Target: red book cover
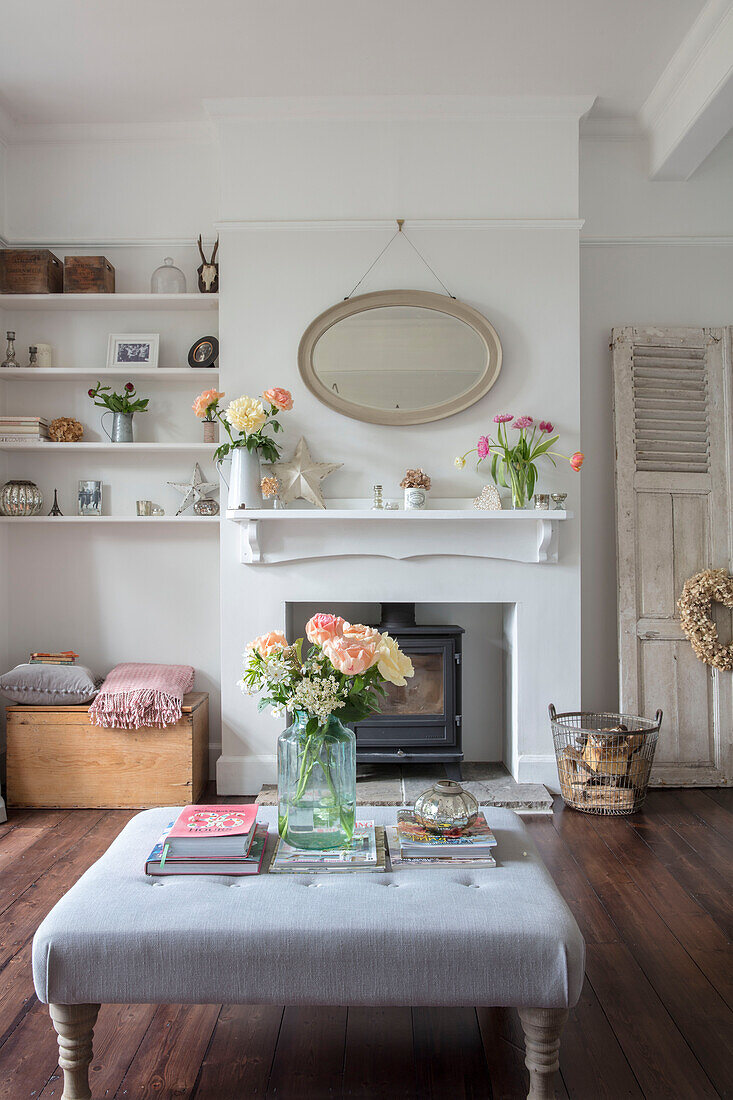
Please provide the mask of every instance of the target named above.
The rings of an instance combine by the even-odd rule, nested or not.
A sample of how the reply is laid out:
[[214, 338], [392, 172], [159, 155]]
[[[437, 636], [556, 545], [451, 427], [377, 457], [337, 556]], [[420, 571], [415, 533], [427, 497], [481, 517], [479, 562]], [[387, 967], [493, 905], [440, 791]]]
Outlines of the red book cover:
[[196, 805], [188, 806], [182, 811], [168, 835], [168, 839], [183, 838], [208, 838], [247, 835], [255, 823], [257, 812], [257, 804], [229, 805]]

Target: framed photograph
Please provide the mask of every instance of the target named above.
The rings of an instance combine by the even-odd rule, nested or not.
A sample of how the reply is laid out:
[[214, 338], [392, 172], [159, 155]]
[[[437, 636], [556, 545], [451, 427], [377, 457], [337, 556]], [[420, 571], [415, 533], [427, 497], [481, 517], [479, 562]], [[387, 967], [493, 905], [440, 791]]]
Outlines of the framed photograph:
[[198, 339], [192, 346], [189, 352], [188, 357], [189, 366], [193, 368], [201, 367], [206, 368], [214, 366], [219, 354], [219, 343], [217, 338], [213, 336], [205, 336]]
[[78, 483], [78, 516], [102, 516], [102, 482], [95, 480], [80, 480]]
[[136, 367], [153, 368], [158, 367], [159, 334], [110, 334], [108, 340], [107, 367], [127, 367], [131, 369]]

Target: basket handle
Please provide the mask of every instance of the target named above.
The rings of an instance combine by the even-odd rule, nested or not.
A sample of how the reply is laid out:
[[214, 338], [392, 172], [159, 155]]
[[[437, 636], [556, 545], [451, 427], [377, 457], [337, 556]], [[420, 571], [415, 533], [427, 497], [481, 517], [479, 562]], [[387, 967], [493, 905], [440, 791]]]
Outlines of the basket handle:
[[551, 720], [555, 721], [556, 715], [556, 709], [554, 704], [550, 703], [548, 707], [548, 712]]
[[663, 713], [662, 709], [657, 709], [655, 717], [655, 721], [658, 727], [661, 727], [662, 717], [663, 719]]

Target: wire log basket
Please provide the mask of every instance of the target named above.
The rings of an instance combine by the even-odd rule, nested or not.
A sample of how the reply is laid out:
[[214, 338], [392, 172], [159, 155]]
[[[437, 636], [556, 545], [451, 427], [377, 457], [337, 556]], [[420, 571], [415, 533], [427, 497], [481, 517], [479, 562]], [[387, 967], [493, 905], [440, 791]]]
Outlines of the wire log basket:
[[645, 800], [662, 718], [662, 711], [658, 710], [654, 720], [626, 714], [609, 712], [570, 712], [558, 714], [551, 703], [549, 710], [561, 792], [564, 801], [568, 806], [584, 812], [605, 815], [631, 814], [637, 811]]

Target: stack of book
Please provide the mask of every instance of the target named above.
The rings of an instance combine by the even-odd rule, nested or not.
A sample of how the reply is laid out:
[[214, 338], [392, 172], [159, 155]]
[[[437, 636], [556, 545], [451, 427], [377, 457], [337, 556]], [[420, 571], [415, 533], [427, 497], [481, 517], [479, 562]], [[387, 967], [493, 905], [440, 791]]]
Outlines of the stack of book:
[[403, 866], [448, 867], [496, 867], [493, 851], [496, 845], [496, 838], [487, 823], [484, 814], [480, 813], [473, 824], [467, 830], [455, 835], [430, 833], [416, 821], [414, 814], [411, 810], [398, 810], [398, 826], [388, 826], [386, 830], [389, 845], [390, 857], [393, 869]]
[[302, 873], [311, 874], [328, 872], [332, 873], [380, 871], [386, 870], [384, 831], [381, 827], [375, 828], [374, 821], [356, 822], [352, 842], [345, 847], [316, 849], [298, 849], [280, 839], [269, 869], [270, 873]]
[[30, 654], [30, 663], [74, 665], [79, 655], [72, 651], [64, 651], [62, 652], [34, 652]]
[[13, 416], [2, 414], [0, 418], [0, 442], [34, 442], [45, 441], [49, 439], [48, 423], [45, 418], [29, 416]]
[[221, 805], [187, 806], [175, 821], [171, 820], [145, 862], [145, 874], [153, 876], [180, 875], [217, 875], [238, 876], [259, 874], [262, 865], [268, 833], [267, 825], [256, 822], [257, 806], [253, 804], [243, 805]]

